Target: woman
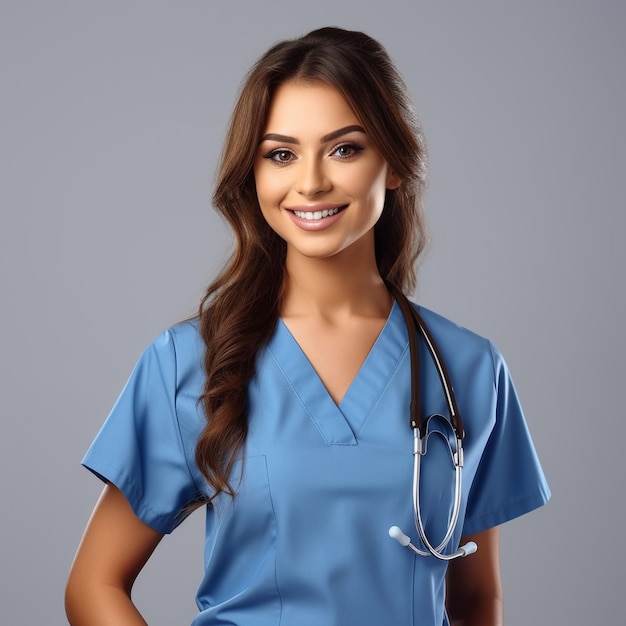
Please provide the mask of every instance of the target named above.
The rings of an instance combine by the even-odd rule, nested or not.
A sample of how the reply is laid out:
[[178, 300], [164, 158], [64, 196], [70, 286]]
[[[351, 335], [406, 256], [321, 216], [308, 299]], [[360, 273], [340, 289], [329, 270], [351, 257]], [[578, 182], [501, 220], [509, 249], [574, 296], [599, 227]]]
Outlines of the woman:
[[[498, 524], [544, 504], [550, 496], [505, 364], [491, 343], [419, 306], [419, 310], [439, 346], [455, 388], [465, 430], [465, 463], [458, 522], [444, 554], [471, 540], [479, 544], [477, 553], [450, 561], [420, 557], [388, 538], [389, 526], [412, 527], [413, 434], [408, 422], [411, 401], [409, 331], [398, 302], [415, 284], [414, 264], [425, 243], [421, 200], [426, 180], [424, 143], [404, 83], [381, 45], [362, 33], [326, 28], [272, 47], [251, 70], [235, 108], [223, 152], [214, 201], [234, 229], [237, 245], [229, 264], [207, 290], [198, 318], [167, 330], [148, 347], [83, 463], [107, 483], [90, 521], [70, 573], [65, 601], [71, 624], [145, 624], [129, 597], [133, 581], [159, 542], [197, 505], [208, 504], [204, 577], [198, 593], [199, 614], [194, 626], [217, 624], [260, 625], [502, 624], [502, 599], [498, 559]], [[421, 469], [420, 513], [429, 538], [438, 544], [449, 526], [454, 479], [444, 418], [436, 418], [439, 437], [430, 437]], [[446, 414], [446, 404], [434, 366], [421, 341], [421, 414]]]

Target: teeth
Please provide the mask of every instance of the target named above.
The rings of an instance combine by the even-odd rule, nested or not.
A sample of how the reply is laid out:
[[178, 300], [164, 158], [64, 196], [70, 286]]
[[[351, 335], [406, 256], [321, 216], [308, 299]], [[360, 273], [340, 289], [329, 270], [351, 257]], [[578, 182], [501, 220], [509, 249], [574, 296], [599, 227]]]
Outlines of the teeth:
[[308, 220], [319, 220], [326, 217], [334, 215], [339, 212], [339, 207], [329, 210], [317, 211], [313, 212], [311, 211], [294, 211], [294, 213], [297, 217]]

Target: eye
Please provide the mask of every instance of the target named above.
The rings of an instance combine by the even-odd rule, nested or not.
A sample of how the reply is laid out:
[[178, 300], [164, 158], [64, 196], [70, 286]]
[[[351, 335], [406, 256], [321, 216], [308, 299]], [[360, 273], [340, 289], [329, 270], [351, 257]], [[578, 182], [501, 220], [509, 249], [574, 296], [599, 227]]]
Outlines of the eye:
[[363, 147], [357, 144], [353, 143], [346, 143], [335, 147], [330, 153], [342, 159], [348, 159], [353, 157], [357, 154], [363, 150]]
[[272, 150], [263, 156], [263, 158], [267, 159], [277, 164], [282, 165], [287, 164], [295, 158], [295, 154], [291, 151], [283, 148]]

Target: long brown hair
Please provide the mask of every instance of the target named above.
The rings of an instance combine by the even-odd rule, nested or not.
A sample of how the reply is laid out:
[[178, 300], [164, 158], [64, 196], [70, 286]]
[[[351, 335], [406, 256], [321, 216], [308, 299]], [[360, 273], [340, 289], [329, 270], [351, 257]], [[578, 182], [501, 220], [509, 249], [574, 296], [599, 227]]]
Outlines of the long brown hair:
[[200, 304], [200, 332], [206, 346], [204, 361], [206, 382], [200, 400], [208, 421], [196, 444], [196, 463], [216, 495], [222, 492], [235, 495], [229, 480], [232, 465], [245, 441], [247, 433], [247, 385], [254, 374], [256, 354], [272, 335], [279, 316], [286, 250], [286, 245], [265, 222], [258, 203], [253, 170], [255, 156], [264, 128], [273, 93], [284, 82], [295, 79], [325, 83], [337, 89], [346, 99], [375, 145], [402, 182], [398, 189], [387, 191], [383, 213], [375, 227], [375, 251], [379, 272], [384, 279], [407, 292], [415, 287], [415, 263], [426, 242], [421, 199], [426, 182], [426, 155], [423, 137], [405, 84], [385, 50], [378, 42], [363, 33], [328, 27], [316, 30], [298, 39], [280, 42], [268, 50], [250, 70], [234, 109], [224, 145], [213, 200], [214, 205], [232, 227], [235, 237], [235, 250], [226, 266], [208, 288]]

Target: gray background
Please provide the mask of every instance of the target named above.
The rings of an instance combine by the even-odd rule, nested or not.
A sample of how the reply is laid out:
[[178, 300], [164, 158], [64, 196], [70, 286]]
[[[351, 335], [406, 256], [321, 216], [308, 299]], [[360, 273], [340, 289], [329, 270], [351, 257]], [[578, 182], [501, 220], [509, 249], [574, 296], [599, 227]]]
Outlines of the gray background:
[[[623, 623], [623, 456], [626, 436], [623, 408], [624, 233], [625, 5], [621, 2], [334, 2], [123, 2], [2, 0], [0, 7], [1, 390], [0, 477], [1, 484], [0, 623], [5, 624], [63, 624], [62, 591], [73, 553], [101, 486], [78, 462], [114, 401], [141, 350], [163, 328], [192, 313], [207, 281], [224, 258], [230, 240], [208, 203], [218, 152], [239, 81], [253, 60], [272, 42], [328, 23], [365, 30], [385, 44], [403, 72], [416, 99], [431, 151], [431, 186], [427, 200], [433, 243], [421, 273], [420, 302], [493, 339], [509, 361], [554, 497], [547, 507], [504, 526], [502, 555], [507, 625]], [[137, 583], [136, 599], [152, 626], [189, 623], [195, 612], [193, 597], [201, 573], [203, 516], [199, 512], [162, 544]]]

